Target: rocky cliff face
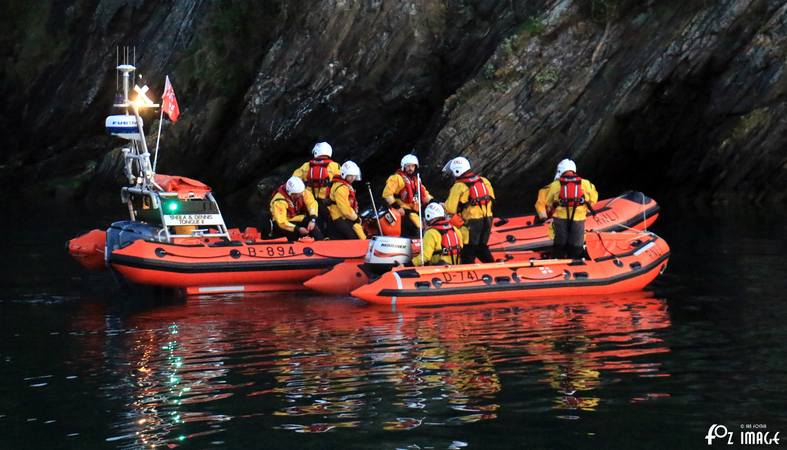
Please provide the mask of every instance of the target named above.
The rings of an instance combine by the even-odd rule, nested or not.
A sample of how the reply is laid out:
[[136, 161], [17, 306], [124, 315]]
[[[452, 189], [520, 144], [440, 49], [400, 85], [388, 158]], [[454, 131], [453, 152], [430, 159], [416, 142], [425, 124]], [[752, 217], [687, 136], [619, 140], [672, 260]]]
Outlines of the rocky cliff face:
[[[0, 184], [17, 186], [24, 179], [32, 190], [79, 196], [119, 182], [118, 142], [103, 135], [102, 125], [115, 91], [115, 46], [136, 45], [137, 65], [154, 92], [161, 93], [164, 73], [171, 76], [181, 105], [182, 120], [165, 126], [160, 171], [196, 177], [211, 183], [226, 198], [255, 201], [257, 184], [269, 189], [308, 156], [312, 143], [325, 139], [334, 145], [336, 160], [354, 159], [378, 186], [402, 155], [415, 147], [430, 185], [440, 185], [436, 176], [447, 158], [464, 154], [505, 193], [528, 210], [535, 188], [548, 181], [558, 160], [570, 154], [605, 195], [630, 187], [661, 195], [722, 201], [732, 199], [784, 202], [787, 195], [781, 187], [787, 180], [786, 113], [787, 6], [783, 0], [656, 1], [614, 0], [473, 1], [441, 0], [227, 1], [86, 0], [67, 4], [42, 0], [31, 4], [6, 4], [0, 12], [2, 69]], [[145, 122], [154, 126], [158, 118], [153, 114]]]

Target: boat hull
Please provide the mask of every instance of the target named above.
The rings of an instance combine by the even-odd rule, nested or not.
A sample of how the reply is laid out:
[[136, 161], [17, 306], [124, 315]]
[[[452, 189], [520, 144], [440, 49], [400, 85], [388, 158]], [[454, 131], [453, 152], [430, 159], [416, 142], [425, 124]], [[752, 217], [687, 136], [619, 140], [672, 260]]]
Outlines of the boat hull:
[[[318, 275], [304, 282], [303, 285], [307, 288], [320, 293], [328, 295], [349, 295], [354, 290], [368, 283], [370, 279], [368, 273], [364, 269], [364, 262], [361, 260], [349, 260], [336, 265], [326, 272]], [[495, 251], [492, 256], [497, 260], [518, 261], [524, 261], [540, 258], [540, 253], [533, 251], [519, 251], [510, 253]]]
[[130, 283], [183, 289], [188, 294], [264, 291], [304, 290], [302, 282], [328, 270], [335, 265], [347, 259], [359, 260], [365, 254], [367, 245], [365, 241], [261, 242], [251, 244], [236, 242], [229, 245], [180, 245], [138, 240], [125, 247], [114, 251], [109, 255], [108, 264]]
[[603, 246], [609, 249], [606, 253], [587, 261], [547, 260], [534, 260], [527, 263], [513, 262], [418, 268], [397, 268], [374, 281], [354, 290], [351, 295], [371, 303], [398, 305], [414, 305], [512, 300], [552, 296], [600, 295], [641, 290], [665, 270], [669, 257], [669, 248], [664, 240], [652, 234], [626, 233], [622, 235], [614, 234], [602, 235]]

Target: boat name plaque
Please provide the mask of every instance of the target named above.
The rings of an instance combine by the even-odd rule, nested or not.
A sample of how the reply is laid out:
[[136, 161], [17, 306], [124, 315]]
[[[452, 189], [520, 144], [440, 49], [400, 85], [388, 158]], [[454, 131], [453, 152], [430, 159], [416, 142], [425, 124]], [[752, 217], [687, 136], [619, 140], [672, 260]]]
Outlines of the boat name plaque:
[[218, 225], [223, 223], [220, 214], [178, 214], [174, 215], [163, 215], [164, 223], [165, 226], [202, 225]]

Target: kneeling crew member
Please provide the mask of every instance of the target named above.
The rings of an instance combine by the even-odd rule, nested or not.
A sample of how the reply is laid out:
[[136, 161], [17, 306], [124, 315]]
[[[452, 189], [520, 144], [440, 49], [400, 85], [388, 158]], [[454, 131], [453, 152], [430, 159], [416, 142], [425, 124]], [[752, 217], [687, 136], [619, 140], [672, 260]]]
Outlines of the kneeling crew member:
[[458, 226], [459, 222], [464, 222], [461, 228], [464, 241], [462, 256], [462, 264], [474, 264], [476, 257], [483, 263], [495, 262], [488, 247], [488, 242], [492, 226], [493, 215], [492, 208], [495, 195], [491, 184], [488, 179], [477, 175], [472, 172], [470, 163], [465, 157], [456, 157], [446, 164], [443, 170], [451, 173], [455, 178], [455, 183], [450, 190], [448, 198], [445, 203], [445, 212], [454, 215], [461, 215], [461, 220], [452, 218], [452, 223]]
[[402, 235], [408, 237], [418, 237], [421, 225], [418, 213], [418, 204], [415, 197], [420, 197], [421, 205], [425, 206], [433, 199], [424, 185], [419, 182], [418, 171], [419, 161], [415, 155], [407, 154], [401, 160], [399, 170], [388, 178], [382, 195], [384, 200], [390, 207], [397, 208], [403, 219], [402, 230]]
[[293, 176], [300, 178], [317, 201], [319, 208], [319, 212], [318, 216], [320, 221], [319, 226], [324, 227], [328, 224], [330, 218], [327, 207], [329, 203], [328, 195], [328, 191], [334, 177], [340, 173], [340, 168], [338, 164], [331, 159], [332, 155], [332, 147], [326, 142], [319, 142], [313, 147], [312, 152], [313, 158], [302, 165], [293, 172]]
[[553, 216], [553, 227], [555, 232], [553, 250], [553, 258], [582, 258], [584, 251], [584, 239], [585, 221], [588, 209], [598, 201], [598, 194], [595, 187], [589, 180], [580, 178], [577, 174], [575, 162], [569, 159], [564, 159], [558, 164], [557, 171], [560, 177], [551, 183], [547, 196], [547, 203], [555, 208]]
[[333, 239], [366, 239], [358, 214], [358, 204], [356, 198], [356, 193], [352, 185], [354, 181], [361, 180], [361, 170], [353, 161], [347, 161], [341, 166], [340, 175], [334, 176], [333, 183], [329, 189], [329, 198], [332, 203], [328, 206], [332, 222], [330, 234]]
[[307, 191], [302, 180], [297, 177], [290, 177], [286, 183], [277, 189], [270, 203], [270, 210], [277, 232], [291, 241], [297, 241], [300, 237], [309, 235], [318, 240], [323, 239], [323, 235], [317, 224], [318, 205], [311, 192]]
[[444, 207], [437, 203], [431, 203], [425, 208], [424, 215], [428, 228], [424, 234], [420, 254], [412, 259], [412, 263], [416, 266], [427, 265], [452, 265], [459, 264], [461, 260], [461, 253], [463, 245], [461, 232], [449, 222], [445, 215]]

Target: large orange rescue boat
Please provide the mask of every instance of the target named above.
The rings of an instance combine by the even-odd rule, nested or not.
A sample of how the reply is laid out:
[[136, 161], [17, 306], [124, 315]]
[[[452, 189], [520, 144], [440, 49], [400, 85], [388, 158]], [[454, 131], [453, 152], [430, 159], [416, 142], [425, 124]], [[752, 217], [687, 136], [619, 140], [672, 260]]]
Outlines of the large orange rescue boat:
[[289, 243], [282, 239], [264, 241], [254, 228], [245, 230], [228, 229], [210, 187], [199, 181], [184, 177], [155, 174], [156, 160], [151, 161], [140, 110], [159, 106], [145, 96], [146, 88], [136, 88], [137, 99], [129, 99], [130, 83], [136, 68], [129, 64], [122, 64], [117, 67], [123, 78], [123, 91], [119, 93], [115, 106], [125, 113], [106, 117], [107, 132], [128, 141], [122, 150], [124, 173], [130, 184], [121, 189], [121, 200], [128, 207], [129, 219], [113, 223], [106, 231], [94, 230], [68, 242], [68, 251], [85, 267], [92, 269], [108, 267], [132, 284], [180, 288], [189, 293], [255, 291], [304, 289], [302, 282], [349, 258], [360, 259], [366, 253], [367, 244], [361, 241], [318, 241]]

